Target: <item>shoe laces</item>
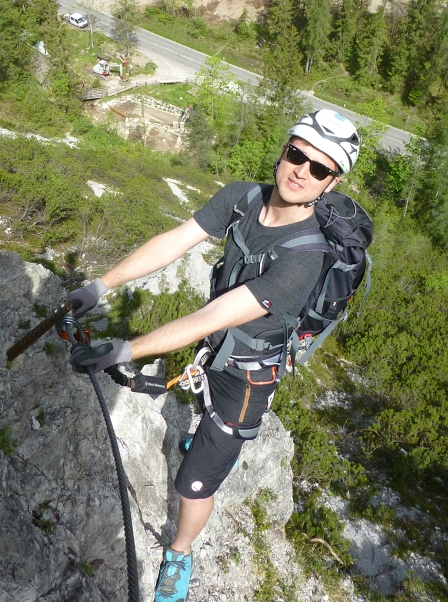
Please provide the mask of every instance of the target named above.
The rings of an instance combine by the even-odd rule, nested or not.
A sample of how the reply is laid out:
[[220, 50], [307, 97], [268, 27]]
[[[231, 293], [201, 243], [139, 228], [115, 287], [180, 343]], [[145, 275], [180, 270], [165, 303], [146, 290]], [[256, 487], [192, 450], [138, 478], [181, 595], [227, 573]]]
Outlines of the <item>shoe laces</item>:
[[[160, 583], [158, 590], [163, 597], [168, 598], [177, 593], [176, 583], [180, 578], [180, 570], [186, 570], [186, 559], [184, 558], [181, 560], [167, 560], [162, 568], [162, 573]], [[172, 574], [168, 574], [170, 567], [175, 569]]]

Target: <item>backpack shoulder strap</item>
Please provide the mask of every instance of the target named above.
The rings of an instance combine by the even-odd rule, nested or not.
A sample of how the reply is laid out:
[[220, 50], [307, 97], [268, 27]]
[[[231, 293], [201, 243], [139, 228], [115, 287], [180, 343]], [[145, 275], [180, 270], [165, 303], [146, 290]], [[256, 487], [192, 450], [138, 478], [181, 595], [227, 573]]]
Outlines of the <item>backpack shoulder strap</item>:
[[229, 229], [235, 221], [239, 221], [247, 212], [249, 208], [253, 203], [265, 198], [268, 194], [272, 193], [273, 185], [252, 183], [246, 191], [242, 195], [238, 201], [233, 205], [233, 211], [232, 220], [228, 228]]

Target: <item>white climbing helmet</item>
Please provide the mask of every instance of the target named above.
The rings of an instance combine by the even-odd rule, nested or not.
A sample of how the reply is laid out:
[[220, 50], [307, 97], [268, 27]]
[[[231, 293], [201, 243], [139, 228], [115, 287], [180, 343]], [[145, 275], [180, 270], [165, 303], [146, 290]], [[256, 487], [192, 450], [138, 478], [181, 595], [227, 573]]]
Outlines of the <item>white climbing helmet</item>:
[[355, 127], [348, 119], [336, 112], [328, 109], [323, 109], [312, 113], [306, 114], [289, 130], [288, 135], [291, 137], [299, 137], [308, 142], [316, 148], [331, 157], [338, 165], [342, 173], [348, 173], [353, 167], [358, 157], [360, 144], [359, 138]]

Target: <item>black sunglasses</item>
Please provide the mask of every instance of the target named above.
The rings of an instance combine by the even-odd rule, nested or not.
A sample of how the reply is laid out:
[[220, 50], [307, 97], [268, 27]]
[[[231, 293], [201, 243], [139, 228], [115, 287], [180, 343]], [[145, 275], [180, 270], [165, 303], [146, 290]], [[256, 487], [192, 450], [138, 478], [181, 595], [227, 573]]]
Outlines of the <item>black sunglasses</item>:
[[307, 155], [300, 149], [290, 143], [287, 143], [286, 156], [287, 161], [295, 165], [301, 165], [309, 161], [310, 174], [317, 180], [322, 181], [330, 175], [334, 177], [339, 176], [339, 171], [334, 171], [323, 164], [314, 160], [309, 159]]

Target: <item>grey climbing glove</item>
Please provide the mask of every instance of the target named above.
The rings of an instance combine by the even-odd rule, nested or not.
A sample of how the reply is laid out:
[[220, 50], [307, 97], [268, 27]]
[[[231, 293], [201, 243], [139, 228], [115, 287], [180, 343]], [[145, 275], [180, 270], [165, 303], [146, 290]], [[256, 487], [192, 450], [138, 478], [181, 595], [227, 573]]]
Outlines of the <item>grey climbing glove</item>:
[[86, 373], [86, 368], [90, 367], [95, 373], [103, 370], [113, 365], [131, 361], [132, 355], [132, 350], [129, 342], [120, 340], [113, 343], [109, 342], [100, 345], [94, 348], [82, 343], [75, 344], [71, 349], [71, 356], [69, 361], [72, 365], [74, 371], [80, 373]]
[[74, 313], [74, 318], [78, 319], [88, 311], [94, 308], [97, 304], [101, 296], [109, 290], [101, 279], [97, 278], [94, 281], [87, 285], [74, 291], [68, 293], [66, 300], [73, 303]]

